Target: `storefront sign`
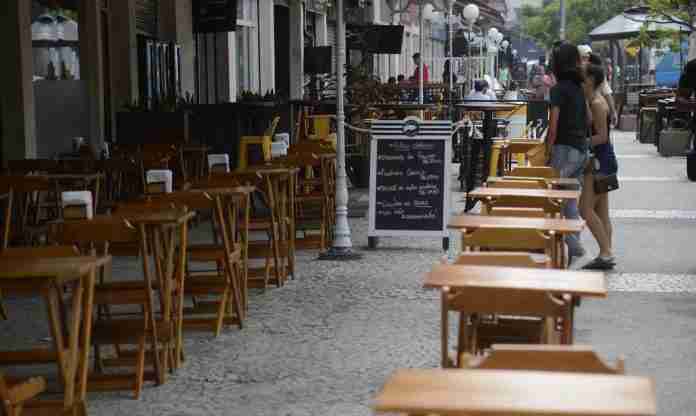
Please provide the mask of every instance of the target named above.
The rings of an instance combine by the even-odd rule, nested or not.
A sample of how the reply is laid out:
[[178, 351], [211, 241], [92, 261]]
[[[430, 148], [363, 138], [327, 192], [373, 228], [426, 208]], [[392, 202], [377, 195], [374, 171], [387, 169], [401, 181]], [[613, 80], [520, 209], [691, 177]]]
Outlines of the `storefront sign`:
[[452, 125], [451, 121], [423, 121], [413, 116], [403, 120], [389, 121], [381, 120], [374, 123], [372, 129], [369, 220], [369, 236], [421, 236], [448, 237], [447, 225], [449, 209], [449, 177]]
[[237, 0], [193, 0], [193, 25], [194, 33], [210, 33], [235, 31], [236, 27], [237, 13]]

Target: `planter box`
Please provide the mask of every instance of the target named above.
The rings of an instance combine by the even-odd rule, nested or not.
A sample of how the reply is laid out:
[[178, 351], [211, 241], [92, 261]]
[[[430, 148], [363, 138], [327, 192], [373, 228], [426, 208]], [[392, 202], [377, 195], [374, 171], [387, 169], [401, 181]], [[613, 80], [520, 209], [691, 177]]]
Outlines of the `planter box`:
[[117, 143], [127, 145], [138, 144], [187, 143], [189, 140], [189, 116], [188, 112], [120, 112], [116, 114], [116, 130]]

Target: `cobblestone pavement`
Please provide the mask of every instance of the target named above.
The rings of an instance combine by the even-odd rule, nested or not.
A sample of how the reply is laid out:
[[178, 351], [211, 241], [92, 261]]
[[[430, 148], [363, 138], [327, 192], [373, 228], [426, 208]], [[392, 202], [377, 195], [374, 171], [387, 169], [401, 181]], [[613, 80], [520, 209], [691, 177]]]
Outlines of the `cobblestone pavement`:
[[[377, 251], [365, 251], [367, 224], [365, 217], [350, 220], [355, 244], [365, 256], [358, 262], [315, 261], [316, 253], [300, 253], [296, 278], [284, 287], [252, 292], [249, 316], [244, 330], [226, 329], [218, 339], [204, 333], [186, 334], [186, 364], [162, 387], [147, 386], [137, 402], [126, 392], [90, 394], [89, 414], [110, 416], [166, 415], [187, 416], [218, 415], [346, 415], [370, 415], [369, 403], [390, 373], [400, 367], [437, 367], [439, 354], [439, 305], [436, 292], [421, 288], [423, 276], [443, 254], [439, 239], [405, 238], [384, 239]], [[649, 375], [656, 380], [660, 415], [689, 415], [696, 406], [692, 387], [696, 382], [696, 350], [693, 346], [696, 333], [696, 260], [693, 255], [693, 231], [696, 224], [694, 187], [685, 181], [684, 159], [658, 159], [652, 145], [637, 145], [628, 134], [617, 134], [616, 140], [623, 178], [676, 178], [669, 181], [638, 181], [639, 188], [624, 186], [613, 195], [617, 255], [619, 263], [616, 273], [609, 275], [610, 298], [583, 302], [577, 317], [577, 342], [594, 345], [608, 360], [624, 354], [629, 374]], [[10, 315], [26, 317], [20, 321], [0, 322], [0, 343], [3, 348], [44, 340], [47, 336], [41, 303], [29, 299], [8, 299]], [[650, 197], [664, 186], [676, 187], [673, 201]], [[117, 271], [135, 270], [135, 262], [117, 262]], [[589, 253], [597, 250], [588, 232], [582, 236]]]

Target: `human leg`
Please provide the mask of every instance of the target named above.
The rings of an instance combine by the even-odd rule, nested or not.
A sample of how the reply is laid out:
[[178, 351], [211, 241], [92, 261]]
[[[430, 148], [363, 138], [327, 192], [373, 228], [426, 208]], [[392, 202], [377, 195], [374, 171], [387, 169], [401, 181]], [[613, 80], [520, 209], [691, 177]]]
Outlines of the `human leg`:
[[607, 242], [609, 251], [613, 253], [613, 245], [612, 241], [613, 231], [613, 226], [611, 222], [609, 211], [609, 204], [608, 193], [604, 193], [597, 198], [594, 209], [604, 226], [605, 233], [607, 237]]
[[[570, 146], [562, 145], [555, 145], [552, 150], [551, 162], [551, 166], [558, 170], [561, 177], [568, 178], [574, 178], [578, 180], [578, 187], [582, 192], [583, 184], [582, 178], [587, 159], [586, 154]], [[568, 254], [573, 257], [580, 257], [584, 255], [585, 251], [580, 241], [580, 237], [579, 233], [566, 235], [565, 241], [568, 246]], [[580, 219], [577, 201], [572, 200], [565, 203], [562, 212], [564, 217], [570, 219]]]
[[588, 227], [598, 244], [600, 249], [599, 256], [605, 258], [611, 257], [611, 250], [610, 241], [604, 226], [603, 222], [595, 209], [597, 205], [597, 199], [603, 196], [595, 194], [593, 187], [593, 175], [589, 173], [584, 176], [584, 184], [580, 201], [580, 212]]

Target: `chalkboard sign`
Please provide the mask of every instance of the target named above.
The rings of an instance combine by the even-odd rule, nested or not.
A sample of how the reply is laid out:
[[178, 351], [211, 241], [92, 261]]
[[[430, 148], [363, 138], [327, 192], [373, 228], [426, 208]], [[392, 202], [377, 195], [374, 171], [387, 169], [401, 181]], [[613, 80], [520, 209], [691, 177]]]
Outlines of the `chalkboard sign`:
[[449, 179], [450, 144], [452, 125], [450, 121], [421, 121], [415, 118], [408, 118], [400, 121], [378, 121], [373, 124], [372, 132], [373, 138], [371, 145], [372, 150], [370, 188], [370, 219], [369, 236], [447, 236], [447, 224], [449, 209]]

